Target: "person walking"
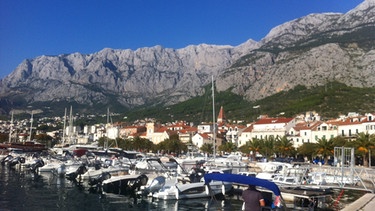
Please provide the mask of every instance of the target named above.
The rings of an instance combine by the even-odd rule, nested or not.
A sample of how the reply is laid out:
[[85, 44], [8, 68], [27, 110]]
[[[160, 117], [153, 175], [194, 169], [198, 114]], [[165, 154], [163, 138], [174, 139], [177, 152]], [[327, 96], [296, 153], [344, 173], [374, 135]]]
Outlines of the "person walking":
[[261, 211], [262, 207], [266, 206], [265, 205], [265, 201], [261, 192], [255, 189], [257, 188], [253, 185], [249, 185], [248, 188], [249, 189], [244, 190], [242, 194], [242, 197], [244, 201], [243, 209], [241, 210], [248, 211]]

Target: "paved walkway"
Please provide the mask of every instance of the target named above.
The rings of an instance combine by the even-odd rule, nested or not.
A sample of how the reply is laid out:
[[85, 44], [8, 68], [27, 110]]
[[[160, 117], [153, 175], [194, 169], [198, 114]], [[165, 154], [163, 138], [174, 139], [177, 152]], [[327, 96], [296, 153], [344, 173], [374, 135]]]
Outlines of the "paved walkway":
[[375, 210], [375, 194], [369, 193], [366, 194], [354, 202], [350, 204], [340, 211], [371, 211]]

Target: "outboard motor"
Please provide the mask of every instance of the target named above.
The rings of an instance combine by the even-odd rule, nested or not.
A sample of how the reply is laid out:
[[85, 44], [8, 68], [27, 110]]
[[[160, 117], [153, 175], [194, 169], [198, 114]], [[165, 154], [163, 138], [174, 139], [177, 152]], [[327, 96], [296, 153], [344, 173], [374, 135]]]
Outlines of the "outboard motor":
[[7, 163], [14, 158], [13, 157], [12, 155], [8, 155], [1, 160], [1, 163], [4, 167], [5, 163]]
[[137, 179], [137, 180], [131, 187], [131, 189], [135, 191], [136, 189], [139, 190], [141, 186], [142, 186], [146, 185], [148, 181], [148, 177], [145, 175], [144, 174], [140, 175]]
[[111, 174], [108, 172], [103, 172], [103, 173], [98, 176], [99, 177], [94, 178], [90, 178], [88, 183], [89, 183], [90, 186], [92, 186], [100, 184], [105, 180], [111, 178]]
[[144, 189], [142, 193], [142, 195], [147, 195], [151, 193], [152, 194], [159, 191], [165, 184], [166, 180], [167, 179], [163, 176], [159, 176], [155, 178], [154, 178], [149, 186]]
[[99, 162], [95, 162], [94, 164], [95, 170], [99, 170], [101, 167], [101, 163]]
[[190, 182], [192, 183], [199, 182], [203, 176], [204, 176], [205, 172], [203, 169], [199, 168], [194, 168], [194, 171], [191, 172], [189, 176]]
[[32, 172], [36, 172], [40, 166], [41, 167], [44, 166], [44, 162], [43, 159], [38, 159], [34, 162], [36, 163], [31, 164], [30, 169]]
[[108, 172], [103, 172], [102, 174], [95, 178], [90, 178], [88, 183], [91, 187], [89, 189], [90, 192], [93, 193], [102, 193], [102, 183], [103, 181], [108, 179], [111, 178], [111, 174]]
[[8, 162], [9, 167], [13, 167], [18, 164], [23, 163], [25, 163], [25, 158], [23, 157], [16, 157], [14, 158], [13, 158], [9, 161]]
[[85, 165], [86, 164], [81, 164], [83, 165], [80, 165], [76, 171], [68, 174], [66, 174], [66, 178], [69, 180], [76, 182], [77, 182], [77, 177], [79, 177], [79, 183], [81, 180], [81, 175], [85, 173], [86, 171], [87, 173], [87, 169]]

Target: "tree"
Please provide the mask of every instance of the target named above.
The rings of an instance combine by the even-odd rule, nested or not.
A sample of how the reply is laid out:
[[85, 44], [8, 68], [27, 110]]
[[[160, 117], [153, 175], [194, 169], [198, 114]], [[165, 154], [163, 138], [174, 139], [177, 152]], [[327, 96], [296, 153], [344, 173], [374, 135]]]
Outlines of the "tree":
[[369, 164], [369, 155], [368, 157], [369, 151], [370, 149], [374, 149], [375, 147], [375, 136], [374, 134], [370, 135], [368, 133], [364, 133], [362, 132], [358, 134], [357, 133], [356, 141], [355, 139], [354, 146], [355, 146], [358, 153], [362, 156], [363, 160], [363, 164], [364, 166], [368, 166]]
[[339, 147], [346, 146], [347, 144], [347, 143], [346, 139], [342, 136], [337, 136], [332, 139], [333, 141], [334, 148], [335, 147]]
[[9, 134], [4, 133], [0, 133], [0, 143], [4, 142], [8, 142], [9, 140]]
[[275, 147], [277, 152], [280, 153], [281, 157], [287, 156], [291, 156], [293, 154], [294, 150], [293, 143], [289, 140], [288, 140], [286, 136], [284, 136], [280, 138], [278, 136], [278, 139], [275, 144], [277, 146]]
[[261, 140], [261, 149], [260, 147], [261, 154], [265, 155], [267, 157], [274, 154], [275, 150], [275, 146], [276, 138], [275, 140], [274, 136], [266, 136], [264, 140]]
[[250, 144], [249, 150], [255, 152], [253, 153], [260, 152], [261, 149], [263, 144], [261, 140], [256, 138], [253, 138], [252, 142], [251, 140], [250, 142], [249, 146]]
[[131, 143], [132, 143], [132, 146], [131, 146], [133, 149], [134, 150], [146, 152], [148, 152], [154, 149], [154, 144], [150, 140], [143, 138], [141, 138], [138, 136], [134, 138]]
[[324, 159], [324, 164], [327, 165], [328, 165], [328, 156], [334, 155], [333, 154], [334, 147], [333, 143], [333, 139], [328, 140], [324, 137], [322, 138], [317, 140], [316, 147], [316, 153], [322, 155]]
[[204, 143], [200, 149], [201, 151], [206, 153], [211, 154], [213, 153], [213, 144], [205, 143], [205, 145]]
[[187, 152], [187, 145], [183, 143], [179, 140], [179, 136], [177, 134], [175, 135], [171, 135], [169, 139], [166, 139], [158, 144], [156, 147], [159, 150], [170, 152], [173, 152], [179, 154], [183, 151]]
[[35, 135], [34, 138], [39, 142], [46, 145], [47, 146], [51, 146], [51, 142], [53, 138], [50, 136], [46, 134], [37, 134], [39, 135]]
[[316, 149], [317, 147], [315, 143], [303, 143], [298, 149], [298, 153], [303, 156], [305, 156], [311, 159], [311, 160], [315, 159], [313, 157], [316, 153], [317, 149]]
[[221, 145], [218, 147], [220, 151], [222, 151], [230, 153], [236, 150], [236, 148], [237, 148], [235, 144], [231, 142], [226, 142], [226, 143]]
[[114, 139], [110, 139], [107, 137], [102, 137], [98, 139], [98, 146], [109, 147], [107, 148], [114, 147], [116, 146], [116, 141]]

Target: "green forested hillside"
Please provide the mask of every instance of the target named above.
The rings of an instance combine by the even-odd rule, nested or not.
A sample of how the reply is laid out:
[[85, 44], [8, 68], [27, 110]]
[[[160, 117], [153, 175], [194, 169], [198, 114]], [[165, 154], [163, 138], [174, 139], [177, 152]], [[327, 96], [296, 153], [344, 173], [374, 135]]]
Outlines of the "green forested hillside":
[[[291, 90], [285, 91], [279, 93], [255, 102], [248, 102], [242, 99], [243, 98], [228, 91], [225, 92], [215, 93], [215, 119], [219, 111], [221, 105], [224, 107], [227, 119], [234, 120], [242, 120], [246, 122], [254, 121], [260, 114], [266, 114], [273, 117], [281, 115], [288, 117], [292, 117], [298, 114], [308, 111], [316, 111], [324, 118], [334, 118], [341, 114], [346, 114], [349, 112], [357, 112], [361, 113], [370, 112], [375, 112], [375, 88], [361, 88], [349, 87], [344, 84], [336, 82], [331, 82], [323, 86], [319, 86], [308, 89], [303, 86], [298, 86]], [[147, 117], [153, 117], [162, 121], [181, 120], [193, 121], [195, 123], [212, 121], [212, 96], [210, 88], [207, 88], [204, 96], [194, 98], [179, 104], [167, 107], [160, 107], [146, 108], [127, 113], [128, 119], [137, 119]]]

